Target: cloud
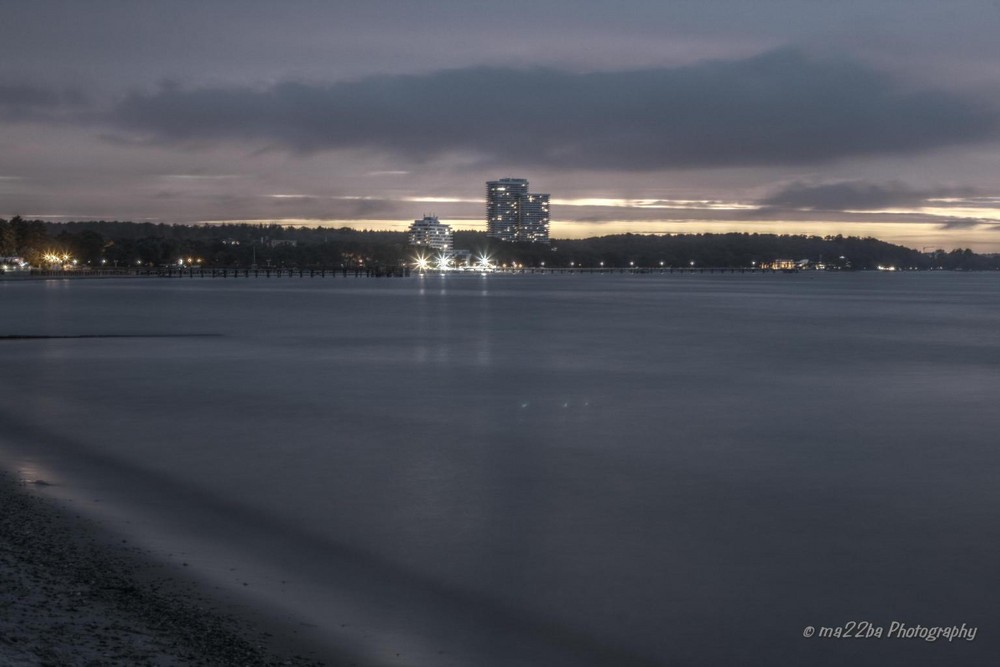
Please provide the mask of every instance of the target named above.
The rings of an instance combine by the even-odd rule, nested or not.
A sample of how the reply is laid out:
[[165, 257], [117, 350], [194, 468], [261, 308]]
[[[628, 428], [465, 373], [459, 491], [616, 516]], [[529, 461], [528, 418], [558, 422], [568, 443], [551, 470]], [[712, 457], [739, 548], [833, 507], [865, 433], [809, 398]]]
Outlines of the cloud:
[[925, 205], [927, 199], [969, 194], [968, 190], [947, 189], [923, 190], [911, 188], [903, 184], [895, 182], [884, 184], [871, 183], [862, 181], [842, 181], [822, 184], [811, 184], [796, 182], [786, 187], [762, 200], [761, 204], [769, 207], [820, 210], [830, 211], [837, 210], [876, 210], [897, 207], [912, 207]]
[[974, 229], [986, 226], [991, 228], [996, 226], [994, 221], [980, 219], [960, 218], [951, 219], [939, 224], [939, 229], [946, 230], [963, 230]]
[[50, 121], [59, 119], [69, 112], [79, 111], [89, 103], [83, 92], [74, 89], [58, 90], [45, 88], [29, 84], [0, 82], [0, 119], [8, 122], [27, 121]]
[[742, 60], [707, 62], [684, 67], [580, 74], [545, 69], [469, 68], [403, 76], [384, 76], [324, 85], [288, 82], [265, 88], [181, 88], [170, 85], [152, 93], [132, 93], [114, 106], [109, 119], [118, 129], [148, 141], [190, 146], [224, 141], [276, 147], [308, 153], [334, 149], [360, 149], [392, 153], [418, 162], [450, 153], [479, 155], [483, 163], [571, 168], [644, 170], [751, 165], [815, 164], [858, 155], [905, 154], [992, 137], [999, 125], [996, 111], [971, 98], [948, 92], [905, 90], [885, 74], [853, 61], [812, 58], [797, 50], [785, 49]]

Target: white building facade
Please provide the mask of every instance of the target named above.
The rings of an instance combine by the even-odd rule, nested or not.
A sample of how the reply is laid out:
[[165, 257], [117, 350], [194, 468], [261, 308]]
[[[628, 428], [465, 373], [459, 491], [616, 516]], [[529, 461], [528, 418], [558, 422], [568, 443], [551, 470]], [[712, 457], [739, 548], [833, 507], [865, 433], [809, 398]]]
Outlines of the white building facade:
[[436, 216], [426, 216], [411, 223], [409, 241], [411, 245], [428, 247], [443, 252], [451, 252], [453, 248], [453, 235], [451, 227], [440, 222]]

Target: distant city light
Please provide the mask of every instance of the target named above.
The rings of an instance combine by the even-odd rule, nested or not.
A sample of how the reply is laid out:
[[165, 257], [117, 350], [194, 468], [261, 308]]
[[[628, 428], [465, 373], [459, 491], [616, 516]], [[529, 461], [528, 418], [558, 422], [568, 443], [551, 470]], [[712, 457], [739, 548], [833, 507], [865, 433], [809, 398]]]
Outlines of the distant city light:
[[477, 267], [482, 271], [490, 271], [494, 269], [494, 265], [492, 263], [492, 258], [485, 254], [481, 254], [478, 258]]
[[65, 269], [70, 268], [78, 263], [68, 254], [61, 254], [53, 252], [50, 252], [43, 254], [42, 258], [45, 263], [50, 265], [51, 269], [60, 268]]

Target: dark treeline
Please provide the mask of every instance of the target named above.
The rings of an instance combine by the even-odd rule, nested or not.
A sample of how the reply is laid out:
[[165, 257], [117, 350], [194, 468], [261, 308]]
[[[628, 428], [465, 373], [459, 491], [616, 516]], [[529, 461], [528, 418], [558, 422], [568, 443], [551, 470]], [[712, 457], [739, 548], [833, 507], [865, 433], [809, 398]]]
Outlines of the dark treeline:
[[514, 262], [530, 267], [544, 266], [559, 267], [574, 266], [616, 268], [643, 267], [709, 267], [746, 268], [772, 262], [777, 259], [803, 260], [843, 269], [874, 269], [880, 266], [926, 269], [994, 270], [1000, 268], [1000, 255], [978, 255], [967, 249], [926, 253], [871, 238], [733, 233], [719, 234], [649, 235], [623, 234], [572, 240], [553, 240], [552, 246], [500, 243], [486, 237], [483, 232], [455, 232], [455, 247], [473, 250], [474, 254], [486, 253], [499, 263], [509, 265]]
[[[0, 221], [0, 256], [21, 256], [36, 266], [44, 265], [46, 255], [70, 256], [82, 266], [171, 266], [182, 260], [212, 267], [245, 268], [251, 266], [318, 267], [397, 266], [412, 262], [418, 250], [408, 245], [406, 232], [364, 231], [347, 228], [314, 228], [251, 224], [192, 225], [97, 221], [56, 223], [16, 218]], [[871, 238], [760, 234], [615, 235], [582, 239], [553, 240], [551, 246], [503, 243], [487, 238], [484, 232], [460, 231], [455, 233], [455, 248], [470, 250], [474, 258], [487, 254], [496, 264], [521, 264], [527, 267], [653, 267], [752, 267], [779, 259], [806, 260], [842, 269], [873, 269], [880, 265], [922, 269], [1000, 270], [1000, 255], [980, 255], [966, 249], [926, 253]]]
[[215, 267], [248, 267], [255, 263], [262, 267], [331, 267], [368, 265], [397, 266], [409, 255], [406, 234], [395, 232], [362, 231], [346, 228], [336, 229], [244, 224], [194, 225], [141, 223], [108, 221], [64, 222], [26, 221], [16, 217], [10, 221], [0, 220], [0, 256], [16, 255], [26, 258], [34, 267], [46, 264], [45, 255], [66, 255], [76, 260], [80, 266], [106, 266], [110, 267], [175, 265], [180, 261]]

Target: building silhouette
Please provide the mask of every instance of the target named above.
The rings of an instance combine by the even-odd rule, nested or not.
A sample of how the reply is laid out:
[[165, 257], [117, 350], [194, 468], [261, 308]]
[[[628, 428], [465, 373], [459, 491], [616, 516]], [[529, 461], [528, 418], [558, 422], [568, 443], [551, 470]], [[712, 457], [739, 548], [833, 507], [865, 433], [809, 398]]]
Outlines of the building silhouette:
[[487, 235], [502, 241], [509, 242], [549, 243], [549, 194], [528, 193], [528, 180], [519, 178], [504, 178], [486, 183]]

